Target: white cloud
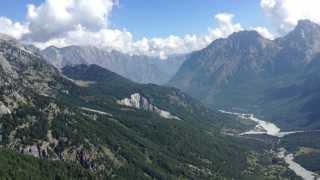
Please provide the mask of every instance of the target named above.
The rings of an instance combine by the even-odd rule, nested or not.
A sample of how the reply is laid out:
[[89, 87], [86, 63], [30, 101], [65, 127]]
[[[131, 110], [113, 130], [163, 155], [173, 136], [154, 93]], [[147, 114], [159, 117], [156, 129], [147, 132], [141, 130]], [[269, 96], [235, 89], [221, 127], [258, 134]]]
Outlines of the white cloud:
[[243, 29], [239, 23], [234, 23], [233, 21], [234, 15], [229, 13], [222, 13], [215, 15], [215, 20], [217, 21], [218, 25], [218, 27], [214, 28], [215, 29], [209, 28], [209, 32], [207, 36], [205, 38], [206, 42], [210, 42], [209, 43], [216, 39], [220, 38], [224, 38], [235, 32], [237, 32], [243, 30]]
[[265, 27], [263, 27], [259, 26], [252, 29], [256, 31], [264, 37], [271, 40], [275, 39], [275, 35], [272, 33]]
[[293, 27], [297, 24], [298, 20], [304, 19], [308, 19], [317, 23], [320, 23], [320, 13], [319, 9], [320, 5], [320, 1], [318, 0], [260, 0], [260, 4], [265, 13], [279, 29], [280, 32], [286, 32], [293, 28]]
[[188, 34], [182, 37], [172, 35], [166, 38], [157, 38], [147, 39], [145, 38], [139, 41], [133, 43], [133, 48], [134, 52], [138, 52], [143, 54], [152, 55], [158, 55], [164, 59], [167, 55], [174, 54], [188, 53], [195, 50], [198, 50], [205, 47], [213, 41], [217, 39], [226, 37], [231, 34], [244, 29], [241, 26], [241, 25], [233, 22], [234, 15], [226, 13], [220, 13], [215, 16], [215, 20], [217, 21], [218, 26], [215, 28], [209, 28], [207, 35], [196, 35]]
[[18, 39], [22, 37], [22, 36], [28, 32], [29, 32], [28, 27], [27, 25], [22, 24], [18, 22], [14, 22], [9, 19], [5, 17], [0, 17], [0, 33], [3, 33], [9, 35]]
[[91, 31], [86, 28], [81, 26], [82, 25], [78, 25], [75, 30], [69, 31], [64, 33], [64, 36], [57, 38], [53, 38], [47, 41], [43, 42], [34, 42], [37, 47], [44, 48], [53, 45], [58, 47], [62, 47], [72, 45], [90, 45], [94, 46], [107, 48], [120, 50], [121, 48], [128, 47], [128, 43], [130, 44], [132, 41], [132, 37], [131, 33], [124, 30], [119, 30], [113, 29], [103, 28], [97, 31]]
[[263, 7], [273, 8], [276, 4], [276, 0], [261, 0], [260, 6], [261, 5]]
[[221, 37], [226, 37], [234, 32], [240, 31], [243, 30], [243, 29], [239, 23], [234, 24], [233, 21], [234, 16], [233, 14], [225, 13], [222, 13], [215, 15], [215, 18], [219, 24], [218, 28], [212, 29], [210, 30], [210, 34], [209, 34], [213, 39]]
[[114, 5], [114, 0], [50, 0], [46, 0], [44, 3], [37, 7], [31, 4], [28, 7], [27, 19], [30, 23], [30, 28], [31, 32], [26, 38], [42, 42], [48, 41], [52, 38], [57, 38], [63, 36], [67, 33], [76, 29], [79, 25], [86, 28], [90, 30], [98, 30], [102, 28], [106, 28], [108, 24], [108, 17], [110, 14]]

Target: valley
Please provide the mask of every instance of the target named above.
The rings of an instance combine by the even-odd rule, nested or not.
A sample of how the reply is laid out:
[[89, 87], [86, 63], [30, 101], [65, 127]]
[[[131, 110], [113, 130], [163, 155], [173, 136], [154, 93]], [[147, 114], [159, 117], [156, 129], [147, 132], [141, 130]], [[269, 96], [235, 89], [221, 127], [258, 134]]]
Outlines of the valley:
[[[320, 13], [318, 0], [299, 1], [285, 0], [266, 0], [233, 2], [225, 1], [186, 1], [182, 2], [162, 0], [149, 2], [113, 0], [30, 0], [17, 3], [1, 2], [0, 11], [0, 179], [9, 180], [227, 180], [320, 180]], [[215, 22], [205, 22], [204, 17], [210, 15]], [[204, 31], [203, 26], [208, 26]]]
[[[273, 179], [277, 177], [284, 179], [292, 178], [299, 179], [282, 161], [273, 161], [276, 156], [265, 150], [270, 148], [268, 143], [224, 135], [221, 129], [246, 129], [252, 126], [238, 119], [210, 109], [176, 88], [161, 86], [153, 84], [139, 84], [101, 67], [96, 65], [84, 65], [66, 66], [60, 71], [50, 64], [36, 51], [32, 51], [13, 38], [4, 39], [0, 40], [0, 57], [1, 127], [1, 145], [0, 162], [1, 166], [0, 175], [5, 178], [38, 177], [45, 179], [59, 178], [68, 179], [80, 176], [86, 179], [101, 179], [105, 178], [126, 179], [133, 177], [137, 179], [244, 179]], [[52, 169], [52, 173], [46, 173], [45, 169], [24, 168], [28, 164], [32, 166]], [[12, 166], [22, 170], [17, 171], [13, 170]]]
[[251, 121], [253, 121], [258, 124], [252, 130], [238, 134], [241, 136], [252, 135], [267, 135], [279, 138], [277, 143], [275, 147], [277, 148], [272, 151], [276, 151], [279, 158], [282, 158], [288, 164], [290, 169], [292, 170], [299, 176], [305, 180], [316, 180], [320, 179], [320, 175], [316, 173], [306, 169], [299, 164], [295, 161], [295, 155], [289, 152], [288, 154], [287, 150], [283, 147], [281, 147], [281, 140], [286, 136], [299, 133], [300, 134], [305, 134], [315, 132], [320, 132], [320, 130], [303, 131], [298, 131], [282, 132], [280, 128], [275, 125], [275, 124], [261, 120], [262, 119], [255, 118], [253, 114], [244, 114], [220, 110], [220, 112], [227, 114], [233, 115], [239, 117], [237, 118], [245, 119]]
[[[223, 113], [253, 122], [257, 125], [247, 124], [252, 128], [247, 127], [241, 130], [225, 129], [224, 134], [242, 136], [254, 140], [269, 142], [274, 152], [279, 148], [284, 148], [288, 154], [282, 154], [284, 159], [297, 174], [307, 179], [312, 179], [312, 174], [319, 174], [320, 155], [318, 145], [320, 137], [319, 131], [320, 127], [319, 112], [319, 83], [320, 25], [309, 20], [300, 20], [294, 28], [285, 35], [272, 40], [265, 38], [255, 31], [241, 31], [224, 38], [215, 41], [206, 48], [191, 54], [168, 84], [178, 88], [204, 103], [208, 107], [215, 110], [224, 109]], [[250, 112], [254, 114], [236, 113], [232, 112]], [[267, 119], [267, 122], [260, 119]]]

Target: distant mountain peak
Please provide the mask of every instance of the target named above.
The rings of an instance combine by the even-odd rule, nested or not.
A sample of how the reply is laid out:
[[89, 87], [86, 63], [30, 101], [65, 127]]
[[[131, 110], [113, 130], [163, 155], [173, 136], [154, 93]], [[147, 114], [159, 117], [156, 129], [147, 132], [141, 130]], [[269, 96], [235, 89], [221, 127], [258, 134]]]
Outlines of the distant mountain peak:
[[280, 38], [276, 41], [282, 45], [280, 46], [286, 47], [290, 49], [292, 49], [292, 48], [296, 50], [295, 52], [300, 51], [305, 53], [306, 57], [307, 58], [299, 58], [304, 61], [309, 62], [312, 54], [314, 54], [320, 52], [320, 26], [316, 23], [309, 20], [300, 20], [294, 30], [290, 32], [285, 36], [281, 38]]
[[249, 31], [245, 30], [247, 31], [242, 31], [234, 33], [231, 35], [230, 35], [228, 39], [232, 41], [232, 42], [240, 45], [246, 47], [253, 47], [251, 46], [260, 47], [266, 47], [264, 46], [268, 43], [266, 42], [271, 42], [271, 41], [267, 39], [262, 36], [256, 31], [252, 30]]
[[235, 32], [226, 38], [224, 39], [219, 39], [215, 41], [212, 42], [208, 47], [209, 49], [219, 47], [224, 45], [222, 44], [228, 43], [228, 44], [233, 46], [234, 45], [237, 47], [241, 46], [242, 47], [265, 47], [268, 42], [272, 42], [272, 41], [267, 39], [260, 35], [257, 31], [251, 30], [245, 30], [243, 31]]
[[0, 40], [9, 41], [16, 41], [16, 39], [8, 35], [1, 33], [0, 34]]
[[289, 35], [291, 34], [295, 36], [295, 37], [299, 37], [304, 39], [308, 37], [320, 36], [320, 26], [316, 23], [309, 20], [299, 20], [297, 26], [295, 28]]
[[316, 23], [310, 20], [306, 19], [302, 20], [299, 20], [297, 25], [295, 29], [316, 29], [320, 28], [320, 26]]
[[96, 64], [109, 70], [119, 74], [132, 80], [141, 83], [147, 83], [164, 84], [176, 73], [178, 69], [184, 61], [186, 57], [185, 55], [175, 56], [177, 57], [171, 57], [165, 61], [159, 59], [154, 57], [133, 55], [133, 56], [115, 50], [105, 49], [94, 46], [78, 46], [74, 45], [61, 48], [51, 47], [45, 49], [41, 52], [48, 62], [52, 64], [56, 67], [60, 69], [64, 67], [69, 65], [88, 64]]
[[53, 45], [46, 48], [47, 49], [57, 50], [60, 49], [56, 46]]
[[230, 35], [230, 38], [263, 38], [257, 31], [251, 30], [246, 30], [242, 31], [236, 32]]

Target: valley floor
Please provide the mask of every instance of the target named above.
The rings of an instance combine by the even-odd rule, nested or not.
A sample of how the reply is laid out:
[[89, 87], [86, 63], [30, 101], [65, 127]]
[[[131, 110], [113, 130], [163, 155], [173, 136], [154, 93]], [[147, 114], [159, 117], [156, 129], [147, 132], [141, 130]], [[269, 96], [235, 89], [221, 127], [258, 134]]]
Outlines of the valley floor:
[[[270, 122], [265, 121], [257, 118], [252, 114], [244, 114], [220, 110], [220, 112], [227, 114], [233, 115], [239, 117], [237, 118], [246, 119], [254, 122], [258, 124], [254, 127], [254, 129], [244, 132], [238, 135], [244, 136], [257, 135], [266, 135], [275, 137], [279, 138], [277, 144], [278, 157], [284, 159], [284, 160], [288, 165], [288, 167], [304, 180], [320, 180], [320, 175], [315, 172], [310, 171], [312, 170], [307, 170], [305, 166], [309, 166], [304, 163], [303, 161], [300, 165], [299, 162], [295, 162], [295, 157], [300, 155], [296, 152], [289, 152], [284, 148], [286, 147], [281, 147], [281, 142], [285, 137], [289, 137], [291, 135], [307, 134], [312, 133], [316, 133], [320, 131], [320, 130], [304, 131], [306, 130], [296, 131], [282, 132], [280, 128], [276, 125]], [[319, 153], [318, 155], [320, 155], [320, 149], [312, 149], [310, 150]], [[320, 167], [318, 164], [318, 168], [320, 169]], [[309, 151], [308, 153], [313, 153]]]

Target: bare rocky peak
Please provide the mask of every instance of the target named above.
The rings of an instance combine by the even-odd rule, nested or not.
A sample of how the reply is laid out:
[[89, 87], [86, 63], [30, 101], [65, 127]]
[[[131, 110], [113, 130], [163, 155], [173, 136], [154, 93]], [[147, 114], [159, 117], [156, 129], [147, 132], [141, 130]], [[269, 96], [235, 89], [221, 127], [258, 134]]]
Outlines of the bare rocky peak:
[[[206, 86], [217, 85], [227, 83], [234, 78], [248, 78], [254, 76], [259, 73], [262, 73], [268, 70], [261, 67], [266, 63], [272, 60], [275, 53], [273, 53], [279, 49], [273, 41], [263, 38], [260, 34], [255, 31], [243, 31], [235, 33], [224, 39], [219, 39], [215, 41], [206, 48], [192, 54], [186, 61], [170, 83], [174, 86], [179, 87], [181, 85], [187, 89], [190, 84], [195, 84], [193, 88], [201, 88], [202, 84]], [[180, 83], [176, 81], [184, 76]], [[175, 86], [177, 82], [179, 86]]]
[[292, 55], [290, 63], [298, 66], [305, 65], [309, 64], [316, 54], [320, 53], [320, 26], [317, 24], [309, 20], [300, 20], [295, 28], [285, 36], [277, 39], [274, 41], [281, 46], [282, 50], [280, 53], [282, 59], [286, 56]]
[[313, 22], [309, 20], [299, 20], [297, 26], [296, 26], [294, 31], [300, 31], [300, 32], [303, 37], [303, 33], [311, 34], [311, 35], [315, 33], [320, 33], [320, 26], [316, 23]]
[[0, 34], [0, 40], [7, 41], [16, 41], [16, 39], [8, 35], [1, 33]]
[[316, 48], [320, 49], [320, 40], [319, 42], [320, 36], [320, 27], [319, 25], [308, 20], [300, 20], [294, 30], [288, 33], [287, 35], [276, 40], [275, 41], [283, 46], [287, 46], [296, 48], [301, 49], [311, 48], [316, 49]]
[[[220, 76], [217, 74], [228, 74], [230, 73], [235, 74], [234, 70], [238, 71], [242, 71], [244, 67], [249, 69], [247, 70], [259, 71], [265, 69], [263, 66], [273, 64], [273, 61], [281, 61], [285, 63], [294, 64], [297, 66], [303, 63], [309, 63], [315, 54], [320, 53], [320, 27], [319, 25], [308, 20], [301, 20], [293, 31], [292, 31], [285, 36], [272, 41], [264, 38], [257, 31], [242, 31], [234, 33], [227, 38], [223, 39], [219, 39], [213, 42], [206, 48], [197, 52], [192, 54], [182, 67], [181, 71], [189, 65], [191, 70], [196, 70], [200, 67], [203, 67], [204, 69], [200, 68], [199, 71], [206, 73], [205, 69], [209, 70], [212, 73], [218, 73], [213, 77]], [[291, 54], [295, 54], [291, 58]]]
[[271, 41], [267, 39], [262, 36], [256, 31], [239, 31], [241, 32], [237, 32], [230, 35], [228, 39], [234, 43], [239, 43], [243, 45], [260, 45]]

